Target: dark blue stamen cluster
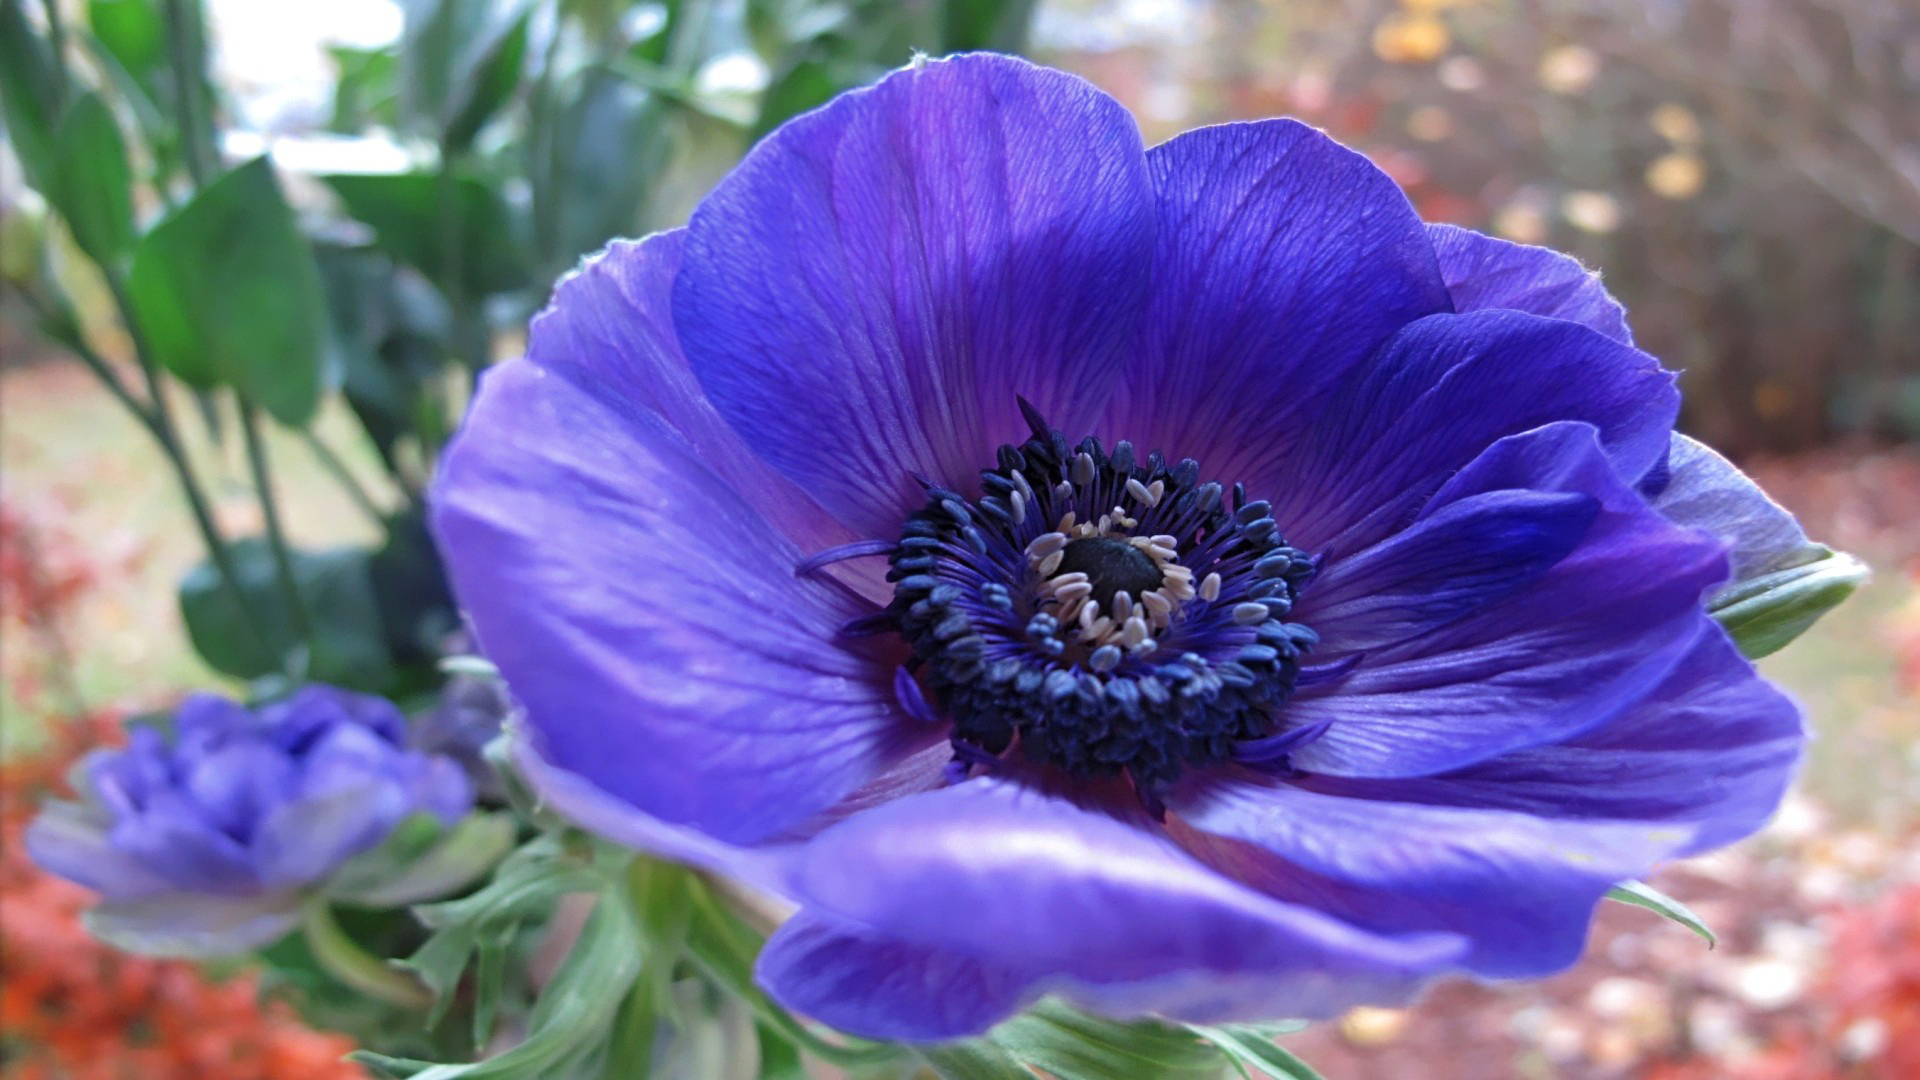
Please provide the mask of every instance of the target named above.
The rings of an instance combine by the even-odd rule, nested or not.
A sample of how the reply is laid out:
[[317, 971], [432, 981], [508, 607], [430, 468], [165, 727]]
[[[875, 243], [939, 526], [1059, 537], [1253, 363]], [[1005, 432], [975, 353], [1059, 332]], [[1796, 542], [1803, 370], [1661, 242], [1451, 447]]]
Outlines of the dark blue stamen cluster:
[[[1026, 757], [1080, 776], [1127, 774], [1148, 800], [1190, 767], [1226, 761], [1240, 745], [1276, 735], [1275, 711], [1294, 690], [1302, 654], [1318, 639], [1308, 627], [1285, 621], [1315, 565], [1306, 554], [1285, 544], [1265, 502], [1249, 502], [1237, 484], [1229, 497], [1219, 483], [1201, 483], [1199, 463], [1189, 458], [1170, 465], [1158, 451], [1142, 456], [1125, 440], [1108, 452], [1091, 436], [1075, 446], [1022, 401], [1033, 437], [998, 450], [997, 467], [981, 472], [984, 494], [976, 499], [929, 485], [927, 505], [909, 518], [889, 559], [896, 593], [887, 613], [913, 652], [911, 668], [952, 726], [957, 768], [967, 771], [1015, 748]], [[1217, 573], [1217, 595], [1187, 598], [1145, 647], [1089, 643], [1079, 624], [1061, 622], [1028, 549], [1071, 511], [1079, 523], [1091, 522], [1119, 507], [1136, 522], [1121, 535], [1073, 538], [1051, 574], [1084, 573], [1104, 611], [1124, 592], [1134, 601], [1163, 585], [1162, 569], [1127, 538], [1172, 536], [1179, 561], [1198, 583]], [[1156, 498], [1143, 499], [1140, 492], [1157, 483]]]

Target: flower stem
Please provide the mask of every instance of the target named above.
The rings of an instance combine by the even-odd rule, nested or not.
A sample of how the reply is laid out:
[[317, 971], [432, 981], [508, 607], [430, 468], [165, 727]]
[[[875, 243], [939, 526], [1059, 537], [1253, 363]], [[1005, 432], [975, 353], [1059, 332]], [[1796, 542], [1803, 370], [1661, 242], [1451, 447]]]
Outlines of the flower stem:
[[309, 906], [303, 926], [304, 935], [314, 955], [328, 973], [345, 985], [388, 1004], [415, 1010], [426, 1009], [433, 1004], [434, 994], [416, 977], [370, 954], [350, 938], [339, 925], [326, 901], [317, 899]]
[[239, 409], [247, 456], [264, 521], [266, 535], [280, 588], [297, 636], [307, 645], [309, 664], [315, 659], [314, 652], [318, 644], [313, 623], [295, 569], [280, 517], [260, 424], [258, 407], [242, 393], [239, 398]]
[[333, 476], [357, 507], [377, 525], [384, 530], [388, 528], [386, 516], [372, 495], [352, 472], [345, 462], [311, 429], [301, 431], [303, 439], [322, 466]]

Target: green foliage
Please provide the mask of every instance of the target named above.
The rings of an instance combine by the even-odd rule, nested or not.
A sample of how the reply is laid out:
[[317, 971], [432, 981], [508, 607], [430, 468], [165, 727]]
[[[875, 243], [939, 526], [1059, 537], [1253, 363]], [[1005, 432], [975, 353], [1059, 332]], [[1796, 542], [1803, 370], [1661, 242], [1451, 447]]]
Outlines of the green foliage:
[[164, 24], [157, 6], [147, 0], [89, 0], [86, 6], [87, 22], [94, 36], [125, 72], [144, 83], [149, 83], [164, 70], [166, 45]]
[[229, 170], [147, 233], [135, 249], [128, 287], [139, 333], [157, 361], [188, 384], [205, 389], [230, 386], [288, 425], [301, 425], [311, 418], [323, 393], [322, 343], [326, 333], [324, 296], [311, 249], [263, 156]]
[[[489, 885], [467, 897], [419, 909], [418, 918], [434, 932], [405, 962], [437, 996], [431, 1015], [436, 1020], [453, 1008], [461, 981], [485, 943], [509, 941], [527, 924], [544, 924], [561, 896], [596, 891], [605, 886], [606, 878], [593, 866], [590, 855], [550, 834], [537, 839], [501, 861]], [[481, 986], [486, 992], [475, 1002], [481, 1021], [470, 1049], [481, 1047], [490, 1035], [490, 1020], [497, 1014], [505, 987], [497, 982]]]
[[30, 184], [44, 192], [55, 185], [55, 129], [60, 111], [59, 80], [49, 46], [28, 21], [21, 0], [0, 0], [0, 103], [4, 108], [8, 138]]
[[1196, 1026], [1192, 1029], [1226, 1054], [1243, 1077], [1249, 1075], [1248, 1069], [1258, 1070], [1275, 1080], [1321, 1080], [1319, 1073], [1301, 1059], [1280, 1047], [1273, 1040], [1276, 1036], [1304, 1030], [1305, 1022], [1285, 1022], [1277, 1024]]
[[529, 268], [519, 236], [520, 229], [506, 203], [496, 189], [478, 176], [413, 173], [378, 175], [337, 175], [324, 178], [351, 215], [372, 227], [379, 247], [393, 258], [420, 271], [444, 291], [458, 290], [464, 296], [526, 288], [530, 283]]
[[1024, 1064], [1036, 1066], [1055, 1076], [1077, 1080], [1125, 1080], [1141, 1076], [1206, 1078], [1220, 1075], [1225, 1063], [1219, 1050], [1189, 1029], [1152, 1021], [1118, 1022], [1097, 1018], [1050, 1001], [1002, 1023], [986, 1037]]
[[1250, 1067], [1279, 1080], [1318, 1080], [1318, 1073], [1272, 1042], [1273, 1037], [1305, 1029], [1305, 1022], [1203, 1026], [1170, 1024], [1149, 1020], [1117, 1022], [1084, 1013], [1049, 999], [974, 1040], [917, 1048], [918, 1053], [943, 1080], [1026, 1080], [1038, 1074], [1065, 1080], [1131, 1080], [1138, 1077], [1212, 1079], [1232, 1070], [1245, 1077]]
[[256, 678], [293, 671], [310, 678], [370, 692], [386, 692], [394, 675], [371, 576], [372, 553], [354, 548], [292, 553], [294, 578], [315, 627], [311, 642], [301, 634], [292, 611], [287, 610], [270, 546], [264, 537], [252, 537], [232, 546], [236, 592], [210, 562], [203, 562], [184, 577], [179, 590], [180, 609], [191, 640], [202, 657], [217, 670], [241, 678]]
[[535, 4], [530, 0], [407, 0], [406, 29], [400, 48], [400, 97], [403, 113], [415, 128], [433, 134], [449, 154], [465, 150], [479, 129], [501, 108], [519, 84], [526, 50], [528, 21]]
[[79, 247], [103, 265], [117, 260], [129, 250], [135, 236], [131, 195], [132, 178], [119, 126], [101, 96], [89, 92], [75, 99], [67, 108], [54, 133], [53, 166], [46, 195], [66, 220]]

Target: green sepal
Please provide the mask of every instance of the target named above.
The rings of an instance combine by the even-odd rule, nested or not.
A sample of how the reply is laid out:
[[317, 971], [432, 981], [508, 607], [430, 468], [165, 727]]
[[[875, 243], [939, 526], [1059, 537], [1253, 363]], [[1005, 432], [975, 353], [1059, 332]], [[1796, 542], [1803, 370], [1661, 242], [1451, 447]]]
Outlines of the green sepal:
[[1628, 881], [1610, 888], [1605, 895], [1606, 899], [1647, 909], [1680, 924], [1704, 939], [1710, 948], [1717, 946], [1717, 937], [1704, 921], [1681, 902], [1641, 882]]

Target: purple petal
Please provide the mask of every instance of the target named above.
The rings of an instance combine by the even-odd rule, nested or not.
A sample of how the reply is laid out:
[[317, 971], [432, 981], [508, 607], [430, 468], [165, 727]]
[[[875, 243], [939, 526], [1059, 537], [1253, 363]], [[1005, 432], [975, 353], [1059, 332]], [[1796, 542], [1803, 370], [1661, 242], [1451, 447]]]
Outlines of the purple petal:
[[550, 761], [651, 816], [707, 830], [723, 840], [749, 842], [774, 834], [858, 788], [908, 750], [890, 682], [898, 660], [881, 641], [846, 642], [835, 631], [867, 607], [832, 584], [792, 574], [800, 555], [789, 541], [730, 489], [678, 436], [650, 414], [617, 412], [561, 375], [525, 362], [510, 362], [485, 379], [462, 436], [444, 461], [434, 494], [437, 531], [455, 589], [488, 656], [499, 666]]
[[1496, 976], [1537, 975], [1561, 969], [1579, 957], [1594, 906], [1613, 883], [1642, 875], [1691, 840], [1692, 830], [1662, 822], [1559, 821], [1527, 813], [1473, 806], [1434, 806], [1403, 803], [1394, 798], [1395, 783], [1349, 781], [1379, 795], [1367, 800], [1288, 783], [1264, 783], [1249, 779], [1223, 781], [1169, 804], [1174, 831], [1196, 855], [1281, 901], [1310, 907], [1377, 933], [1431, 932], [1458, 935], [1472, 944], [1460, 963], [1475, 973]]
[[510, 744], [515, 768], [539, 794], [543, 805], [571, 823], [597, 835], [635, 849], [699, 867], [777, 894], [783, 889], [790, 846], [779, 845], [747, 847], [722, 841], [699, 829], [665, 821], [600, 788], [578, 774], [553, 765], [527, 737], [523, 728], [516, 728]]
[[1153, 229], [1152, 201], [1139, 134], [1126, 110], [1082, 80], [1008, 57], [977, 54], [916, 64], [790, 122], [762, 141], [693, 214], [672, 304], [681, 345], [718, 409], [771, 462], [863, 538], [890, 538], [919, 499], [914, 473], [966, 491], [998, 445], [1027, 437], [1015, 397], [1022, 394], [1065, 430], [1090, 424], [1120, 372], [1141, 306]]
[[1691, 652], [1647, 700], [1565, 743], [1530, 748], [1445, 776], [1378, 783], [1370, 781], [1324, 781], [1330, 790], [1409, 802], [1477, 806], [1572, 820], [1597, 819], [1631, 820], [1671, 824], [1693, 835], [1674, 855], [1690, 855], [1737, 840], [1758, 830], [1772, 814], [1790, 783], [1806, 739], [1799, 711], [1790, 700], [1759, 676], [1722, 631], [1704, 633]]
[[1299, 605], [1299, 617], [1322, 636], [1318, 655], [1365, 650], [1400, 642], [1502, 600], [1532, 584], [1575, 549], [1590, 530], [1601, 509], [1598, 500], [1584, 493], [1504, 490], [1487, 492], [1450, 504], [1381, 543], [1350, 558], [1333, 560], [1311, 585]]
[[182, 890], [217, 894], [242, 894], [255, 891], [260, 883], [244, 849], [236, 840], [215, 828], [177, 793], [158, 792], [141, 814], [117, 819], [108, 834], [110, 844]]
[[779, 928], [768, 940], [756, 963], [756, 978], [780, 1004], [850, 1034], [873, 1039], [922, 1042], [958, 1038], [981, 1032], [1025, 1006], [1033, 996], [1033, 973], [955, 953], [888, 940], [854, 924], [836, 922], [801, 913]]
[[113, 846], [108, 840], [106, 822], [74, 804], [50, 803], [26, 829], [23, 840], [28, 854], [43, 870], [112, 898], [133, 899], [166, 891], [171, 885], [136, 858]]
[[1171, 460], [1195, 456], [1210, 476], [1230, 481], [1260, 474], [1264, 463], [1288, 453], [1305, 432], [1304, 419], [1327, 388], [1349, 379], [1385, 339], [1416, 318], [1451, 310], [1423, 224], [1394, 182], [1362, 156], [1296, 120], [1271, 120], [1204, 128], [1182, 134], [1147, 153], [1160, 217], [1152, 284], [1138, 352], [1116, 392], [1099, 434], [1165, 452]]
[[671, 292], [680, 268], [686, 230], [674, 230], [635, 241], [617, 240], [556, 286], [552, 301], [530, 326], [527, 353], [531, 362], [559, 373], [617, 413], [647, 410], [657, 414], [728, 486], [742, 495], [806, 552], [846, 542], [851, 536], [802, 490], [764, 462], [714, 408], [684, 356], [671, 318]]
[[130, 900], [107, 900], [84, 914], [84, 924], [96, 937], [123, 950], [144, 955], [206, 959], [237, 956], [267, 946], [297, 928], [303, 915], [303, 895], [292, 891], [235, 897], [216, 897], [193, 892], [177, 892]]
[[1508, 309], [1576, 322], [1623, 344], [1633, 344], [1624, 308], [1605, 289], [1599, 276], [1571, 257], [1549, 249], [1518, 244], [1448, 224], [1431, 224], [1426, 227], [1455, 310], [1464, 313], [1486, 309]]
[[1369, 546], [1405, 525], [1440, 484], [1497, 440], [1557, 421], [1580, 421], [1596, 427], [1605, 456], [1622, 476], [1640, 478], [1665, 454], [1679, 400], [1673, 378], [1654, 358], [1572, 323], [1504, 310], [1430, 317], [1409, 325], [1384, 346], [1355, 377], [1343, 383], [1316, 408], [1309, 434], [1288, 454], [1269, 463], [1264, 480], [1247, 477], [1250, 493], [1269, 500], [1290, 541], [1308, 550], [1347, 553]]
[[1168, 1006], [1191, 1004], [1196, 980], [1214, 979], [1243, 995], [1208, 1012], [1212, 1018], [1256, 1005], [1271, 1015], [1318, 1015], [1352, 1002], [1341, 996], [1278, 1000], [1276, 987], [1307, 986], [1400, 987], [1447, 962], [1459, 945], [1452, 936], [1363, 932], [1308, 907], [1275, 901], [1198, 863], [1147, 822], [1128, 821], [1013, 782], [983, 779], [896, 800], [826, 830], [802, 849], [788, 891], [816, 916], [858, 922], [883, 939], [977, 958], [1003, 970], [1017, 966], [1047, 974], [1048, 983], [1085, 1000], [1127, 1000], [1131, 1009], [1155, 1009], [1154, 986], [1166, 991]]
[[1670, 480], [1652, 504], [1665, 516], [1679, 524], [1708, 532], [1729, 544], [1733, 584], [1825, 557], [1826, 549], [1811, 542], [1797, 520], [1729, 462], [1712, 449], [1688, 437], [1676, 434], [1672, 443]]
[[[1449, 506], [1472, 505], [1490, 491], [1574, 492], [1598, 500], [1599, 513], [1575, 550], [1533, 581], [1476, 609], [1454, 604], [1426, 612], [1429, 621], [1409, 638], [1381, 646], [1387, 628], [1408, 629], [1390, 609], [1378, 625], [1368, 622], [1382, 613], [1348, 606], [1342, 619], [1314, 620], [1312, 586], [1303, 599], [1300, 618], [1320, 631], [1325, 653], [1349, 651], [1343, 633], [1369, 646], [1364, 662], [1337, 684], [1304, 689], [1284, 710], [1290, 724], [1331, 723], [1326, 735], [1296, 752], [1292, 761], [1306, 771], [1340, 775], [1417, 776], [1469, 765], [1526, 746], [1556, 742], [1600, 723], [1652, 693], [1709, 628], [1701, 596], [1725, 577], [1726, 561], [1718, 541], [1667, 522], [1618, 479], [1592, 429], [1580, 424], [1557, 424], [1500, 442], [1448, 482], [1427, 509], [1442, 521]], [[1340, 595], [1364, 593], [1363, 579], [1347, 583]]]
[[192, 763], [184, 781], [187, 791], [213, 824], [231, 836], [245, 836], [266, 808], [282, 799], [293, 788], [294, 772], [292, 760], [259, 738], [235, 742]]
[[381, 776], [367, 776], [356, 782], [279, 804], [260, 821], [250, 844], [263, 883], [275, 887], [307, 885], [322, 880], [352, 856], [378, 845], [411, 809], [405, 789], [397, 781]]

